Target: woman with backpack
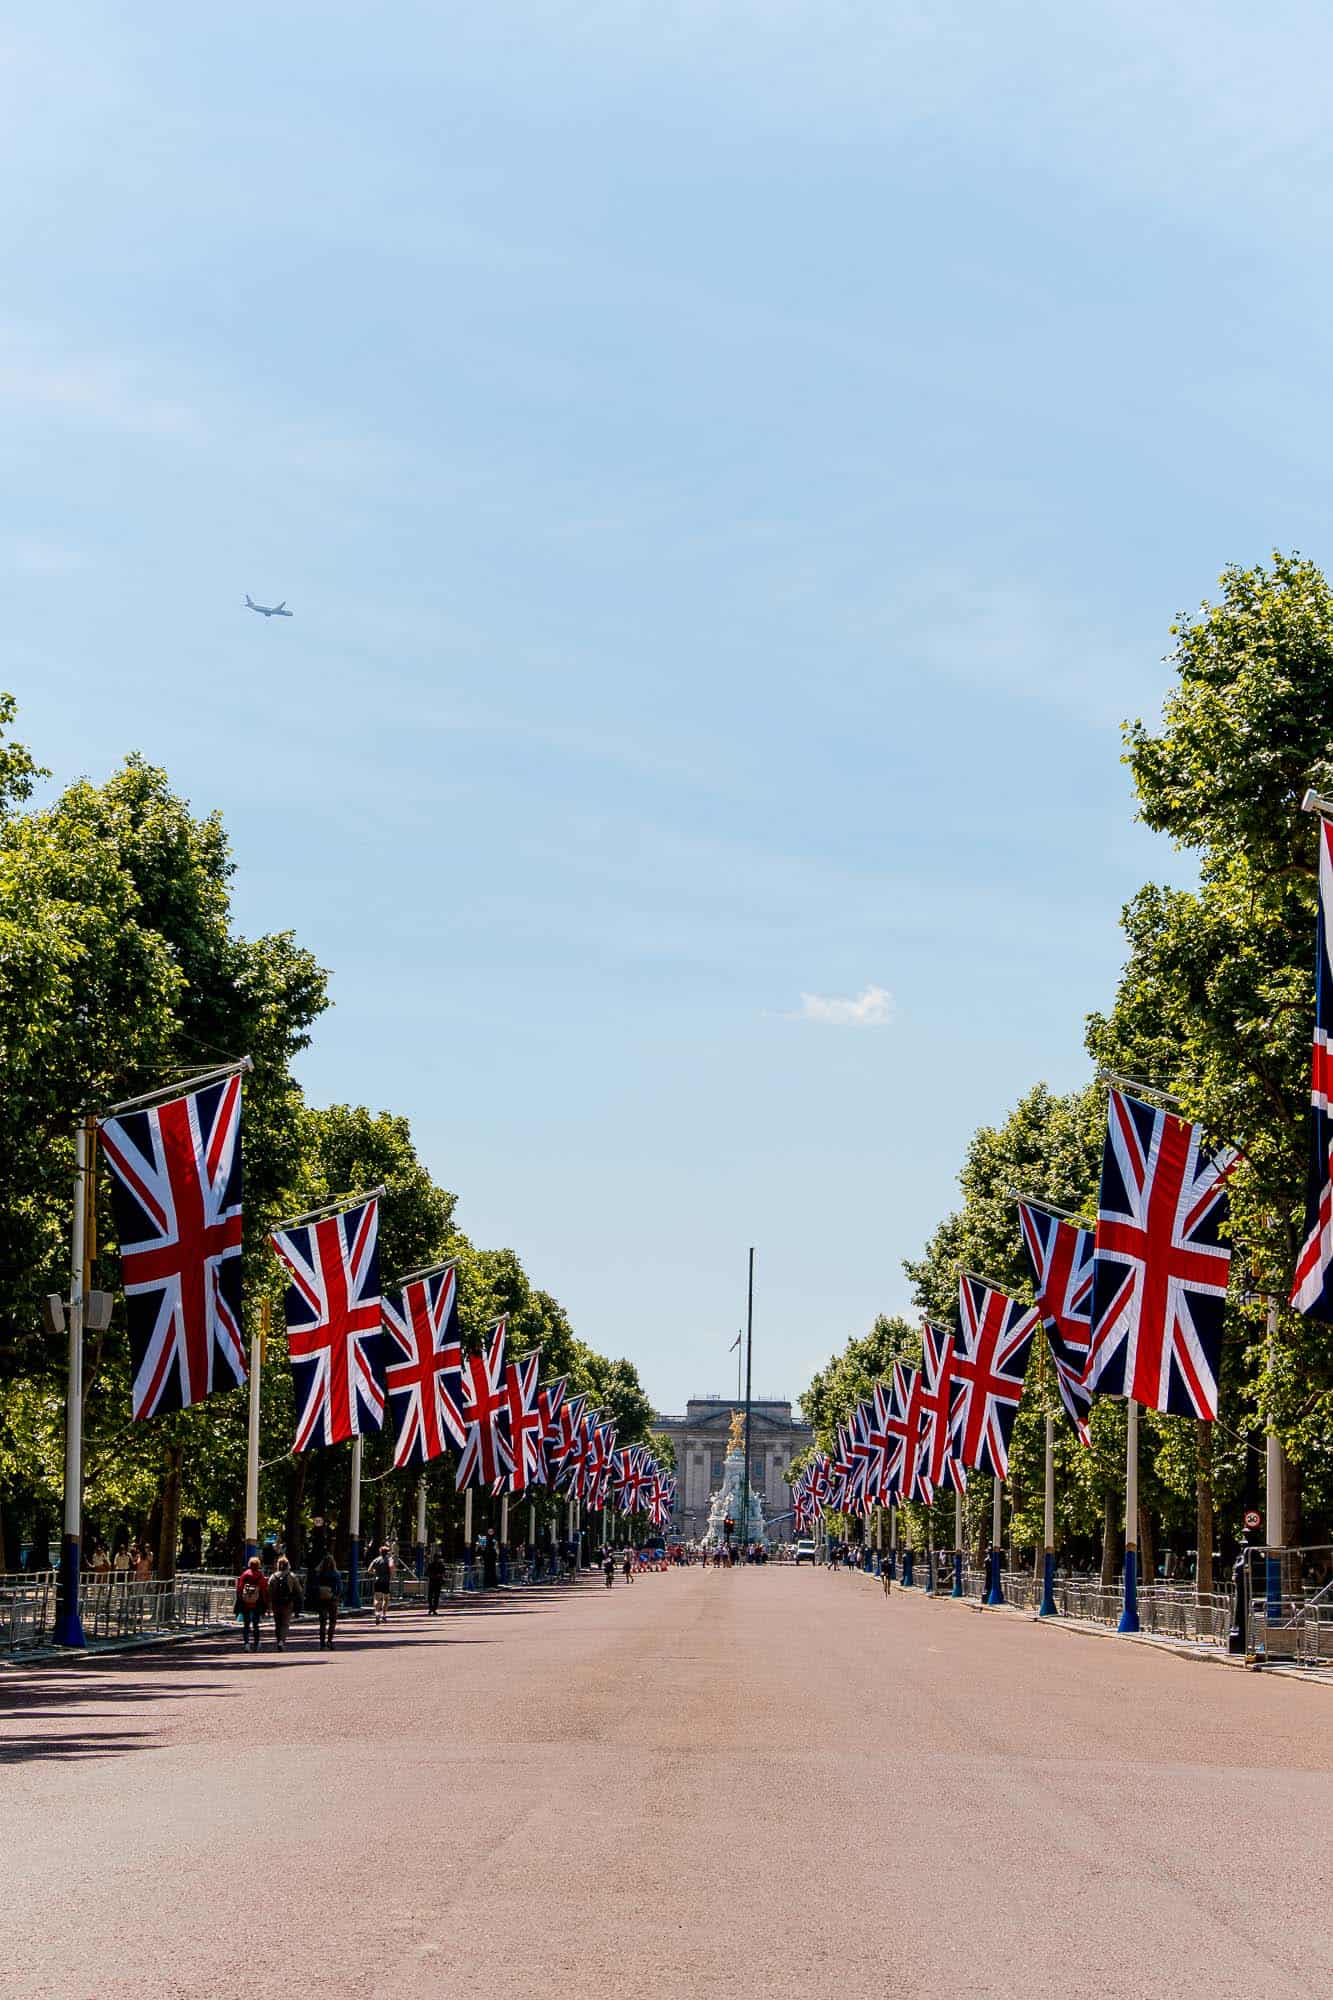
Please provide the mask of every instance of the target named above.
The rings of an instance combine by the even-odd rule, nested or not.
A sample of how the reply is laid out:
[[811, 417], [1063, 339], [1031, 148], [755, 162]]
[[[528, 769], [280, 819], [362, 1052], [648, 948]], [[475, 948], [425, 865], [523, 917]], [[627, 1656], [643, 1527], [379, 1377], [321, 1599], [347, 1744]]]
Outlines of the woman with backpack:
[[307, 1577], [305, 1599], [316, 1611], [319, 1622], [319, 1644], [321, 1648], [332, 1647], [342, 1589], [342, 1580], [331, 1555], [326, 1551], [317, 1564], [312, 1565]]
[[246, 1568], [237, 1579], [235, 1609], [242, 1619], [243, 1635], [243, 1649], [258, 1650], [260, 1641], [260, 1621], [269, 1604], [268, 1582], [263, 1573], [258, 1555], [251, 1557]]
[[275, 1645], [278, 1650], [284, 1650], [292, 1617], [301, 1610], [302, 1596], [298, 1579], [291, 1569], [287, 1555], [279, 1555], [274, 1571], [268, 1581], [268, 1595], [274, 1621]]

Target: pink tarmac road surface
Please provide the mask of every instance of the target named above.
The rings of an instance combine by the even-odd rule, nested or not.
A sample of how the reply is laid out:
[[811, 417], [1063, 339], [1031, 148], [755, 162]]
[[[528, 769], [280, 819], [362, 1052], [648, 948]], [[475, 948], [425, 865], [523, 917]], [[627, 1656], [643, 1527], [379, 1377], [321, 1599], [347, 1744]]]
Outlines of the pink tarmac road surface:
[[1324, 2000], [1333, 1995], [1333, 1688], [1259, 1675], [898, 1591], [856, 1576], [776, 1566], [742, 1572], [688, 1571], [468, 1602], [435, 1618], [397, 1609], [387, 1629], [348, 1620], [327, 1655], [304, 1620], [288, 1653], [245, 1656], [231, 1638], [0, 1677], [0, 1836], [4, 1837], [0, 1994], [107, 2000], [194, 1996], [511, 2000], [941, 2000], [1086, 1995], [1095, 2000]]

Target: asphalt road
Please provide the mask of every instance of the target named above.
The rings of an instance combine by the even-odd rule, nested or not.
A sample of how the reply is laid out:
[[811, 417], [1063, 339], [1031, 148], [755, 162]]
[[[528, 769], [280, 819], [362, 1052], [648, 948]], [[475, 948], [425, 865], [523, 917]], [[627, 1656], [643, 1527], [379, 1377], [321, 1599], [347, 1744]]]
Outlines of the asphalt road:
[[468, 1996], [468, 2000], [739, 2000], [942, 2000], [1074, 1995], [1266, 2000], [1333, 1995], [1333, 1689], [1252, 1674], [896, 1592], [887, 1604], [869, 1579], [777, 1567], [725, 1573], [693, 1571], [509, 1597], [429, 1619], [405, 1611], [385, 1631], [348, 1623], [327, 1656], [304, 1629], [289, 1653], [244, 1657], [231, 1640], [0, 1679], [1, 1993], [114, 2000], [203, 1995]]

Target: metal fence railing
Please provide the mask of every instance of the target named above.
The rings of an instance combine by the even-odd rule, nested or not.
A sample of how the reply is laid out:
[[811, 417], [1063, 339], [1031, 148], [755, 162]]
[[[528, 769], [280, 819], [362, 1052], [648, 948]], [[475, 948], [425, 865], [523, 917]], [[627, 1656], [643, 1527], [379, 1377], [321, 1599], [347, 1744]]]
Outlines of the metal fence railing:
[[1333, 1548], [1259, 1548], [1248, 1549], [1244, 1569], [1246, 1647], [1251, 1659], [1277, 1663], [1285, 1661], [1308, 1666], [1326, 1665], [1333, 1657]]

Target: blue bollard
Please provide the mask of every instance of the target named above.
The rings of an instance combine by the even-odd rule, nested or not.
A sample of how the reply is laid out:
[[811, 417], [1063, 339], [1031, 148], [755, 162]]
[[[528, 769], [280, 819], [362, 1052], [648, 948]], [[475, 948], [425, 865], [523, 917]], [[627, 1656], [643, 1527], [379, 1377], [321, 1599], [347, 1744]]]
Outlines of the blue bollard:
[[1002, 1552], [997, 1549], [991, 1552], [989, 1567], [990, 1572], [988, 1592], [985, 1601], [987, 1606], [1004, 1606], [1005, 1600], [1002, 1583]]
[[1048, 1551], [1044, 1554], [1043, 1569], [1043, 1581], [1042, 1594], [1039, 1617], [1053, 1617], [1058, 1615], [1058, 1609], [1055, 1601], [1053, 1588], [1054, 1576], [1054, 1552]]
[[1122, 1612], [1117, 1629], [1121, 1634], [1136, 1633], [1141, 1629], [1137, 1602], [1137, 1550], [1131, 1549], [1126, 1551], [1124, 1566], [1124, 1598]]
[[911, 1588], [914, 1584], [914, 1551], [911, 1547], [903, 1550], [902, 1563], [902, 1588]]
[[964, 1594], [963, 1585], [963, 1559], [961, 1551], [955, 1551], [953, 1558], [953, 1580], [951, 1594], [952, 1598], [962, 1598]]
[[[86, 1638], [81, 1621], [79, 1605], [80, 1573], [80, 1542], [77, 1536], [63, 1536], [61, 1562], [57, 1610], [53, 1628], [55, 1644], [82, 1649], [86, 1646]], [[49, 1546], [43, 1553], [49, 1557]]]
[[936, 1587], [935, 1582], [933, 1551], [928, 1551], [926, 1556], [925, 1573], [925, 1594], [934, 1596]]

